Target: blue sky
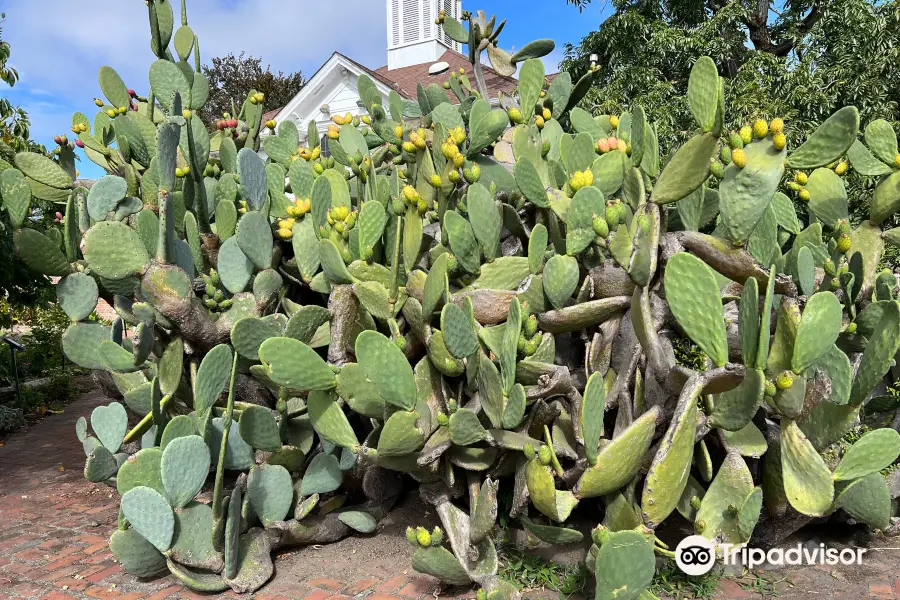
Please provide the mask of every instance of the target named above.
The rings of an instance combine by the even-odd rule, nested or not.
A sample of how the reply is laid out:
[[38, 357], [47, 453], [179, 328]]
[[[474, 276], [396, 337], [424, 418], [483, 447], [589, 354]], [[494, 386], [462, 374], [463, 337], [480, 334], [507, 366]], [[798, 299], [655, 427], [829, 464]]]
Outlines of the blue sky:
[[[137, 0], [0, 0], [0, 11], [7, 13], [2, 36], [12, 45], [11, 65], [18, 69], [21, 79], [13, 89], [1, 84], [0, 93], [30, 112], [33, 138], [50, 146], [54, 135], [69, 131], [72, 113], [79, 110], [91, 116], [97, 111], [92, 99], [100, 94], [96, 73], [103, 64], [115, 68], [130, 87], [143, 94], [147, 92], [147, 71], [154, 58], [149, 48], [149, 29], [145, 4]], [[335, 49], [375, 69], [386, 62], [386, 3], [382, 0], [188, 0], [189, 23], [199, 37], [202, 58], [243, 51], [261, 58], [275, 70], [291, 71], [299, 69], [309, 77]], [[562, 0], [544, 0], [539, 3], [528, 0], [463, 0], [465, 10], [481, 9], [510, 19], [501, 37], [501, 46], [512, 51], [535, 38], [553, 38], [558, 49], [546, 59], [548, 70], [554, 70], [566, 42], [577, 43], [585, 34], [596, 29], [604, 17], [597, 2], [582, 13]], [[79, 165], [82, 177], [94, 178], [103, 173], [85, 158]]]

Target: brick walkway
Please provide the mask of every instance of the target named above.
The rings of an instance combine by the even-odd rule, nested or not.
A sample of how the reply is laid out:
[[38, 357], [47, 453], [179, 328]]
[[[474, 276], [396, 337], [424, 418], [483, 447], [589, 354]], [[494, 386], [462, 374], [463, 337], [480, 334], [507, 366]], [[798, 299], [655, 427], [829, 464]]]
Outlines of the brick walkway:
[[[84, 453], [74, 434], [74, 424], [79, 416], [89, 416], [94, 407], [110, 401], [96, 390], [67, 407], [64, 414], [50, 416], [24, 433], [12, 437], [0, 449], [0, 599], [83, 600], [155, 600], [204, 597], [184, 589], [167, 577], [141, 581], [123, 572], [107, 548], [107, 539], [116, 526], [118, 494], [107, 486], [88, 483], [83, 477]], [[407, 524], [431, 526], [437, 524], [436, 516], [411, 495], [381, 523], [377, 535], [352, 537], [324, 547], [314, 546], [283, 553], [276, 557], [276, 575], [253, 600], [347, 600], [360, 597], [369, 600], [421, 600], [436, 596], [437, 581], [412, 572], [404, 531]], [[900, 552], [877, 552], [857, 572], [823, 567], [806, 567], [763, 574], [764, 578], [774, 582], [778, 597], [806, 600], [900, 599]], [[772, 596], [751, 589], [760, 582], [759, 578], [721, 579], [715, 597], [724, 600], [745, 600]], [[525, 597], [553, 598], [546, 591]], [[882, 545], [900, 545], [896, 538]], [[220, 596], [242, 597], [230, 592]]]

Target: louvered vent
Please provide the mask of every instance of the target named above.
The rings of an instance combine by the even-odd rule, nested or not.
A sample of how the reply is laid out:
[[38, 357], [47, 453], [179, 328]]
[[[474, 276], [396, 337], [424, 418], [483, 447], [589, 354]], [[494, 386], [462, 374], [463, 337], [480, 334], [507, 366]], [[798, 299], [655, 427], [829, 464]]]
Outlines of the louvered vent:
[[401, 42], [400, 11], [400, 0], [391, 0], [390, 10], [391, 12], [388, 16], [389, 23], [391, 24], [391, 46], [399, 46]]
[[421, 39], [422, 25], [422, 21], [420, 0], [403, 0], [402, 11], [402, 15], [403, 43], [405, 44], [419, 41]]

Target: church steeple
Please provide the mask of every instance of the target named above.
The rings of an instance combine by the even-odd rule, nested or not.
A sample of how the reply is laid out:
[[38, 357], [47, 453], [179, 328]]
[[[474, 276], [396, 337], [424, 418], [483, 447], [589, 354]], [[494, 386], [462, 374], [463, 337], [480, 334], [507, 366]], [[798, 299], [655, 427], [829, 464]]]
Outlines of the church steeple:
[[441, 8], [447, 15], [458, 19], [462, 13], [461, 0], [387, 0], [388, 70], [437, 61], [447, 49], [460, 50], [460, 44], [447, 37], [441, 27], [434, 23]]

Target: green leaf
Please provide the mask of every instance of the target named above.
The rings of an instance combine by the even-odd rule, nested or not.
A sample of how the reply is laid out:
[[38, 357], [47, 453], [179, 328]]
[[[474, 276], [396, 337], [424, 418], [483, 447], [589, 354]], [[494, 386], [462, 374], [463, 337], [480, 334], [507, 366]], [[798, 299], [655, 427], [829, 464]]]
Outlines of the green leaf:
[[665, 286], [667, 299], [672, 312], [685, 332], [713, 361], [718, 366], [722, 366], [727, 362], [728, 352], [724, 316], [718, 283], [712, 270], [700, 259], [687, 253], [677, 253], [668, 262], [665, 273]]

